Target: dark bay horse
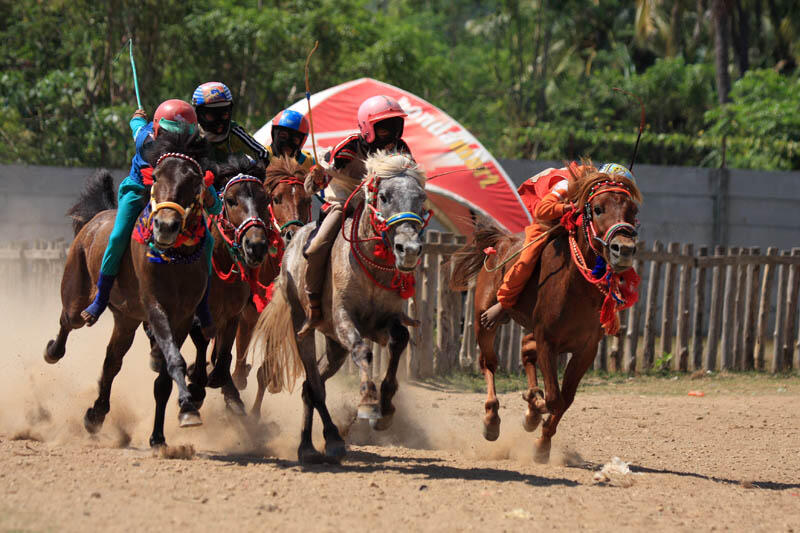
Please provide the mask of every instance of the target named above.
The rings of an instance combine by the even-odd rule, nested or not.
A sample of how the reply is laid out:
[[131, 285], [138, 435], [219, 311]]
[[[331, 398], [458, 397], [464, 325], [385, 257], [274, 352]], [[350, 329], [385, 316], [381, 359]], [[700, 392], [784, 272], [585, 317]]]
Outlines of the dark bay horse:
[[[358, 409], [358, 417], [369, 419], [373, 429], [388, 429], [395, 410], [392, 399], [398, 388], [396, 376], [400, 356], [409, 341], [408, 325], [417, 325], [404, 312], [404, 299], [414, 294], [413, 274], [421, 256], [421, 232], [425, 225], [425, 207], [424, 174], [407, 155], [379, 153], [366, 160], [367, 180], [350, 196], [358, 202], [352, 217], [345, 220], [343, 228], [333, 245], [322, 300], [324, 321], [317, 329], [326, 336], [326, 354], [317, 361], [314, 335], [296, 336], [305, 318], [304, 306], [308, 300], [304, 286], [304, 273], [307, 263], [302, 248], [315, 226], [310, 223], [299, 230], [288, 245], [272, 301], [260, 316], [248, 351], [262, 367], [259, 371], [269, 378], [273, 390], [291, 386], [303, 370], [306, 377], [302, 387], [304, 410], [298, 458], [302, 463], [326, 460], [341, 460], [345, 454], [345, 444], [326, 407], [325, 381], [336, 373], [350, 353], [360, 373], [361, 400]], [[390, 346], [390, 361], [379, 392], [371, 378], [372, 355], [369, 340]], [[315, 450], [311, 436], [314, 409], [321, 417], [325, 442], [325, 457]]]
[[[174, 380], [178, 387], [179, 419], [181, 426], [200, 425], [201, 420], [186, 383], [186, 364], [179, 350], [191, 327], [195, 310], [205, 291], [209, 272], [204, 257], [203, 207], [205, 167], [198, 162], [207, 152], [207, 144], [195, 134], [171, 134], [165, 131], [155, 140], [145, 156], [154, 169], [150, 201], [139, 220], [140, 228], [152, 236], [144, 244], [132, 237], [129, 249], [123, 256], [119, 275], [112, 291], [109, 307], [114, 317], [114, 329], [106, 351], [97, 399], [85, 414], [84, 425], [90, 433], [98, 432], [110, 407], [109, 399], [112, 384], [133, 341], [139, 323], [146, 322], [165, 357], [154, 386], [156, 409], [154, 427], [150, 442], [153, 446], [166, 444], [163, 433], [164, 413]], [[114, 223], [113, 183], [107, 174], [99, 173], [89, 179], [77, 203], [70, 211], [77, 234], [68, 252], [61, 285], [62, 311], [58, 336], [47, 344], [44, 358], [49, 363], [55, 363], [63, 357], [69, 332], [85, 325], [80, 313], [91, 300], [108, 238]]]
[[[312, 217], [311, 195], [304, 188], [305, 171], [295, 159], [285, 156], [271, 158], [270, 163], [266, 170], [266, 178], [263, 185], [271, 200], [269, 208], [273, 226], [277, 228], [287, 245], [297, 230], [309, 222]], [[244, 308], [240, 316], [236, 338], [236, 366], [232, 377], [235, 385], [239, 390], [245, 390], [250, 367], [246, 361], [245, 353], [258, 317], [258, 311], [251, 301]], [[260, 270], [259, 283], [269, 286], [279, 273], [280, 265], [271, 263]]]
[[[573, 401], [579, 382], [594, 360], [598, 344], [604, 333], [600, 318], [602, 312], [606, 328], [613, 332], [616, 310], [622, 307], [614, 298], [624, 294], [625, 306], [634, 302], [638, 279], [630, 269], [635, 251], [637, 206], [641, 201], [640, 192], [633, 182], [622, 176], [600, 173], [593, 166], [587, 165], [579, 174], [572, 177], [567, 195], [577, 209], [564, 223], [570, 229], [559, 228], [550, 235], [537, 267], [514, 308], [508, 311], [511, 317], [532, 333], [523, 339], [523, 363], [528, 381], [528, 390], [522, 395], [528, 404], [523, 426], [528, 431], [534, 431], [546, 413], [541, 437], [536, 444], [535, 461], [544, 463], [549, 460], [551, 441], [561, 417]], [[522, 245], [522, 235], [508, 235], [496, 227], [477, 227], [473, 241], [454, 255], [451, 288], [464, 290], [475, 281], [475, 317], [479, 316], [496, 301], [496, 293], [502, 281], [503, 271], [491, 272], [484, 267], [486, 247], [496, 247], [498, 259], [507, 257]], [[480, 365], [487, 383], [487, 400], [485, 404], [484, 435], [488, 440], [496, 440], [500, 431], [499, 403], [495, 390], [494, 375], [498, 364], [493, 345], [496, 328], [486, 329], [476, 320], [475, 325], [480, 351]], [[557, 370], [557, 355], [572, 352], [559, 389]], [[606, 277], [598, 278], [591, 272], [599, 257], [607, 264]], [[544, 395], [538, 387], [536, 367], [542, 372], [545, 388]], [[613, 283], [610, 297], [607, 279]]]

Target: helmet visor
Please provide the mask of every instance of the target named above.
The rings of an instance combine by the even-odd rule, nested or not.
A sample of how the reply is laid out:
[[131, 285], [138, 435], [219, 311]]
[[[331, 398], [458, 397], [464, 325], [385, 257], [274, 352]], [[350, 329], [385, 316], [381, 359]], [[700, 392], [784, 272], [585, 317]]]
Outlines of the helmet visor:
[[227, 133], [231, 120], [231, 105], [219, 107], [198, 106], [196, 110], [198, 121], [204, 132], [216, 135]]

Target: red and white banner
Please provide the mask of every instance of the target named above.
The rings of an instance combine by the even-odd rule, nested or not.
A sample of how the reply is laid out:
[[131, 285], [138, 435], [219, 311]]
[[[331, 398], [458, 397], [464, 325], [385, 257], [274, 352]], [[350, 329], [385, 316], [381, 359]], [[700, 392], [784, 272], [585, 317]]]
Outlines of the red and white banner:
[[[508, 231], [519, 232], [532, 221], [509, 177], [497, 161], [472, 134], [444, 112], [419, 97], [391, 85], [368, 78], [362, 78], [327, 89], [312, 95], [311, 100], [317, 151], [320, 158], [343, 138], [357, 130], [357, 111], [360, 104], [369, 97], [382, 94], [394, 97], [407, 113], [403, 136], [418, 163], [423, 167], [429, 177], [426, 188], [437, 218], [450, 229], [468, 235], [472, 233], [471, 211], [490, 218]], [[255, 133], [255, 138], [265, 146], [271, 142], [271, 121]], [[292, 109], [307, 115], [308, 111], [306, 99], [291, 105]], [[312, 154], [311, 135], [303, 149]]]

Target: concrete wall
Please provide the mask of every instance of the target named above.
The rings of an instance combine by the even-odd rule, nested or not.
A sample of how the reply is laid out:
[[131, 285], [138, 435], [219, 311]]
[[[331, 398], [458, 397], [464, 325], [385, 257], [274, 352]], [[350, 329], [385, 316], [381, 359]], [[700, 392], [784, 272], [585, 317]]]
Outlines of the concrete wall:
[[[692, 167], [672, 167], [645, 165], [636, 165], [635, 174], [645, 200], [640, 213], [642, 239], [650, 243], [655, 240], [689, 242], [699, 245], [752, 246], [790, 248], [800, 245], [800, 172], [774, 172], [731, 169], [723, 170]], [[547, 167], [563, 166], [563, 162], [551, 161], [501, 160], [502, 165], [517, 185]]]
[[[724, 171], [692, 167], [668, 167], [637, 165], [635, 173], [645, 198], [640, 217], [642, 224], [641, 238], [649, 242], [654, 240], [688, 242], [703, 245], [755, 246], [788, 248], [800, 246], [800, 172], [776, 172], [733, 170]], [[75, 200], [85, 179], [96, 169], [14, 165], [0, 165], [0, 228], [2, 241], [36, 239], [71, 238], [71, 227], [65, 213]], [[547, 167], [560, 166], [560, 161], [501, 160], [501, 164], [517, 184]], [[127, 174], [127, 170], [114, 170], [113, 174], [118, 182]]]

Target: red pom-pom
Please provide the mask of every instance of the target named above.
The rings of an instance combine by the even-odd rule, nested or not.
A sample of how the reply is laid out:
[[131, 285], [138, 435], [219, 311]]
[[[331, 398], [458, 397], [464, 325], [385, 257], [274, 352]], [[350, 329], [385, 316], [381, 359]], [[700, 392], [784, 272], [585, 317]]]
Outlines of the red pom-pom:
[[207, 188], [208, 187], [212, 186], [214, 182], [214, 173], [209, 170], [208, 169], [205, 173], [204, 178], [204, 184]]
[[489, 255], [494, 255], [498, 252], [497, 251], [494, 247], [490, 246], [483, 250], [484, 254]]
[[145, 167], [140, 169], [140, 173], [142, 176], [144, 185], [149, 186], [153, 184], [153, 167]]

